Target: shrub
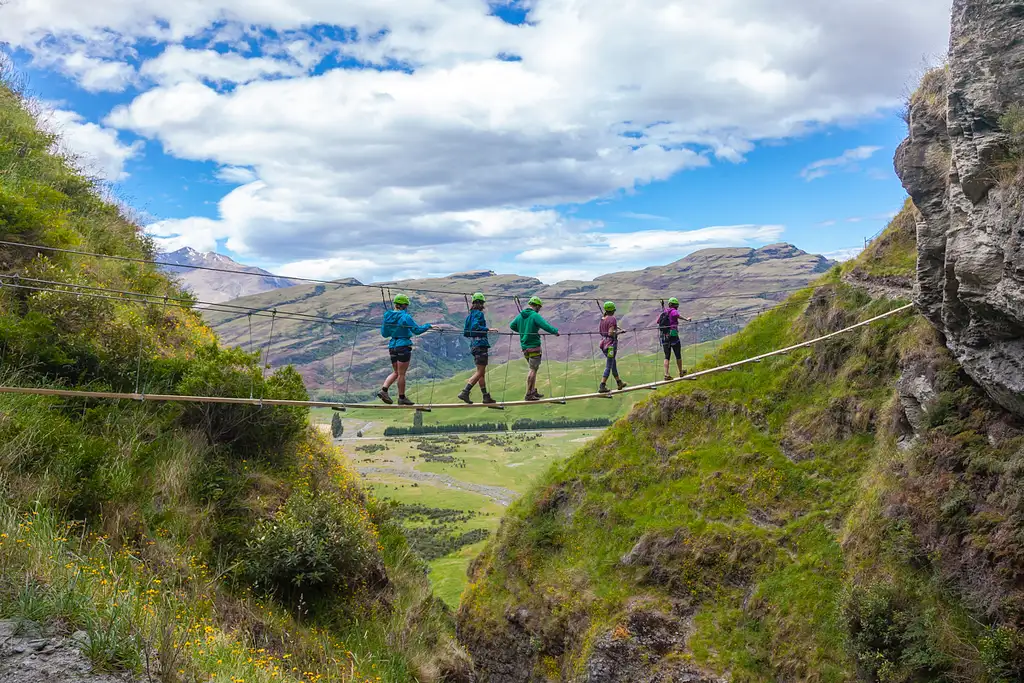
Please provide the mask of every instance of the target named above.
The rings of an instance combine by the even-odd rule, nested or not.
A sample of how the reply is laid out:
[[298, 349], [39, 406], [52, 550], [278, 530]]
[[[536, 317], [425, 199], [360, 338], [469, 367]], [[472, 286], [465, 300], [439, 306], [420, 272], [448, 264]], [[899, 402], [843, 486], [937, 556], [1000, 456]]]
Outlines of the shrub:
[[1007, 683], [1024, 680], [1024, 633], [1009, 627], [1001, 626], [987, 629], [987, 633], [980, 638], [980, 651], [982, 664], [989, 679], [995, 683]]
[[850, 640], [850, 644], [859, 666], [873, 680], [889, 683], [942, 679], [942, 673], [950, 669], [952, 663], [948, 655], [941, 651], [934, 637], [936, 630], [936, 610], [923, 604], [918, 596], [909, 594], [890, 584], [879, 583], [866, 586], [855, 586], [846, 597], [843, 607], [843, 614]]
[[1007, 149], [1011, 157], [1018, 160], [1024, 159], [1024, 104], [1017, 103], [1010, 106], [1000, 119], [1000, 126], [1008, 137]]
[[[201, 428], [211, 443], [226, 445], [239, 454], [275, 454], [305, 431], [308, 409], [301, 407], [242, 405], [203, 403], [187, 403], [181, 417], [183, 425]], [[238, 349], [221, 349], [215, 343], [202, 347], [177, 386], [177, 394], [200, 396], [255, 397], [268, 399], [309, 400], [301, 376], [290, 366], [276, 371], [266, 379], [257, 364], [257, 355]]]
[[343, 601], [355, 597], [366, 588], [379, 588], [386, 581], [373, 528], [365, 516], [364, 510], [354, 502], [331, 493], [314, 494], [305, 488], [293, 493], [273, 518], [258, 525], [250, 542], [244, 570], [247, 578], [259, 591], [272, 594], [293, 606], [305, 603], [315, 606], [322, 597], [330, 596]]
[[334, 412], [332, 417], [331, 428], [332, 436], [336, 439], [341, 438], [344, 432], [344, 428], [342, 418], [338, 412]]

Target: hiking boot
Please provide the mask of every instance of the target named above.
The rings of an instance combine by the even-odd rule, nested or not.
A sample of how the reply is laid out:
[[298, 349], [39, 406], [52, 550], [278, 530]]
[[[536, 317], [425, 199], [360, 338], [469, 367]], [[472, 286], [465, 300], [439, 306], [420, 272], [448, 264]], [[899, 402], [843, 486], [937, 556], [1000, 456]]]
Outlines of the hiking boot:
[[470, 397], [469, 391], [464, 389], [461, 393], [459, 393], [457, 398], [467, 404], [472, 405], [473, 403]]
[[620, 391], [627, 387], [626, 383], [619, 379], [616, 380], [617, 384], [617, 387]]
[[390, 405], [394, 403], [393, 399], [390, 396], [387, 389], [382, 389], [375, 395], [386, 404]]
[[498, 402], [488, 393], [484, 393], [482, 399], [482, 404], [489, 405], [495, 404]]
[[688, 374], [689, 373], [685, 370], [681, 370], [683, 371], [680, 371], [680, 377], [682, 377]]
[[408, 406], [412, 406], [416, 404], [404, 396], [400, 396], [398, 400], [398, 405]]
[[674, 378], [670, 375], [665, 374], [663, 380], [666, 381], [672, 381]]
[[598, 392], [601, 393], [609, 393], [609, 390], [605, 382], [602, 382], [599, 387]]
[[535, 391], [526, 394], [525, 399], [527, 401], [537, 401], [544, 397]]

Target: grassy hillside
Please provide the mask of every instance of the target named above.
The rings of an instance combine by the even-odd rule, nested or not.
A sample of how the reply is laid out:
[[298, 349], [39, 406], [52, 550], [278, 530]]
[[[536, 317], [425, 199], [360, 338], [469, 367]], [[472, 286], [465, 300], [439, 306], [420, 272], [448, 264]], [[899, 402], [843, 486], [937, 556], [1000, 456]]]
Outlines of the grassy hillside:
[[[604, 680], [700, 679], [726, 674], [732, 681], [1016, 681], [1024, 674], [1020, 630], [1021, 523], [1016, 472], [1024, 447], [1020, 423], [996, 410], [958, 371], [928, 323], [908, 313], [781, 358], [659, 392], [570, 459], [552, 468], [510, 511], [495, 539], [476, 563], [460, 611], [461, 633], [478, 663], [482, 681], [548, 681], [602, 675]], [[832, 272], [820, 283], [832, 286], [794, 295], [793, 305], [761, 316], [703, 363], [711, 367], [836, 330], [904, 303], [871, 297]], [[937, 394], [915, 417], [920, 434], [912, 439], [897, 384], [902, 374], [938, 377]], [[869, 271], [868, 257], [890, 264], [912, 263], [902, 232], [912, 208], [907, 207], [881, 239], [893, 247], [874, 251], [848, 267]]]
[[[91, 401], [7, 395], [0, 397], [0, 616], [66, 635], [80, 631], [84, 650], [96, 669], [128, 672], [159, 681], [411, 681], [464, 680], [466, 661], [452, 640], [449, 613], [430, 595], [422, 563], [414, 559], [386, 508], [364, 493], [335, 450], [309, 427], [306, 412], [297, 409]], [[8, 284], [0, 290], [0, 383], [198, 394], [305, 398], [301, 377], [288, 367], [265, 375], [255, 355], [223, 350], [195, 312], [78, 295], [49, 285], [46, 292]], [[0, 239], [139, 257], [152, 257], [152, 247], [122, 210], [102, 198], [102, 191], [52, 151], [55, 139], [39, 130], [19, 94], [0, 83]], [[140, 265], [7, 248], [0, 251], [2, 273], [166, 297], [182, 293], [157, 270]]]

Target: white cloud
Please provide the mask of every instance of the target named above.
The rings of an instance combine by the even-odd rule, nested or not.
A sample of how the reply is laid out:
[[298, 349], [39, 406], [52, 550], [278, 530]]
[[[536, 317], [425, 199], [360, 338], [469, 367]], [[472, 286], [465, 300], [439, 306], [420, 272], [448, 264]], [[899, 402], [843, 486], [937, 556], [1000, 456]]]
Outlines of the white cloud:
[[776, 240], [785, 232], [782, 226], [739, 225], [709, 227], [693, 231], [653, 230], [622, 233], [589, 233], [580, 235], [575, 238], [525, 250], [516, 257], [518, 261], [531, 264], [630, 263], [657, 263], [675, 260], [697, 249], [709, 247], [740, 246], [751, 244], [762, 244]]
[[254, 171], [248, 168], [233, 166], [227, 166], [220, 169], [216, 172], [216, 177], [223, 182], [233, 184], [245, 184], [256, 181], [258, 179]]
[[263, 78], [273, 77], [296, 76], [305, 73], [305, 68], [291, 62], [263, 57], [249, 57], [234, 53], [223, 53], [212, 50], [187, 49], [177, 44], [167, 48], [161, 55], [144, 63], [140, 70], [140, 75], [162, 84], [173, 85], [185, 81], [200, 80], [218, 83], [246, 83]]
[[115, 182], [127, 176], [124, 170], [126, 162], [139, 154], [144, 146], [140, 140], [128, 145], [121, 142], [116, 130], [88, 122], [78, 113], [58, 108], [44, 116], [42, 122], [44, 126], [59, 136], [58, 146], [73, 156], [81, 170], [88, 174], [110, 182]]
[[857, 257], [863, 250], [862, 246], [861, 247], [847, 248], [823, 253], [822, 255], [827, 258], [835, 261], [842, 262], [850, 260]]
[[[81, 48], [86, 59], [139, 63], [138, 45], [166, 44], [163, 54], [122, 75], [146, 91], [111, 114], [107, 123], [159, 141], [174, 157], [217, 163], [226, 182], [241, 183], [220, 200], [217, 218], [162, 222], [152, 229], [167, 238], [201, 248], [220, 238], [249, 258], [305, 263], [349, 258], [354, 248], [381, 256], [397, 244], [435, 253], [454, 266], [468, 243], [483, 251], [544, 249], [546, 245], [524, 245], [541, 231], [575, 239], [598, 230], [545, 214], [552, 207], [610, 196], [719, 159], [737, 163], [757, 145], [874, 114], [899, 102], [908, 76], [918, 69], [922, 55], [940, 52], [946, 40], [949, 0], [777, 0], [587, 0], [530, 0], [528, 25], [513, 26], [494, 16], [483, 0], [180, 0], [170, 3], [154, 0], [11, 0], [3, 10], [0, 38], [44, 56]], [[402, 70], [340, 69], [313, 76], [308, 71], [332, 53], [342, 61], [404, 66]], [[824, 164], [807, 173], [838, 171], [839, 164]], [[499, 52], [522, 61], [498, 61]], [[367, 267], [341, 260], [336, 266]]]
[[34, 51], [33, 65], [38, 68], [52, 68], [78, 82], [81, 88], [90, 92], [123, 91], [134, 81], [136, 74], [134, 67], [120, 60], [100, 58], [88, 55], [83, 49], [66, 50], [62, 48], [52, 51], [39, 49]]
[[836, 171], [851, 170], [857, 170], [858, 162], [867, 160], [883, 148], [875, 146], [862, 146], [853, 149], [847, 150], [837, 157], [819, 160], [808, 165], [801, 171], [800, 176], [808, 182], [822, 178]]

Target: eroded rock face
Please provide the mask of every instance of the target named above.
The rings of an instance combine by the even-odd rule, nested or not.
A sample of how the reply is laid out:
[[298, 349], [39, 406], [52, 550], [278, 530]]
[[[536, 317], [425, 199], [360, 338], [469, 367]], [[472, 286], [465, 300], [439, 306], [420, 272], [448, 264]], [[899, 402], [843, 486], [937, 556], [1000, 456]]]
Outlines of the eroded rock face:
[[1021, 179], [1011, 180], [998, 170], [1005, 155], [1006, 136], [999, 128], [999, 119], [1011, 104], [1024, 101], [1024, 0], [954, 0], [949, 69], [930, 73], [910, 104], [910, 135], [896, 152], [895, 168], [920, 214], [917, 227], [918, 275], [914, 299], [925, 316], [943, 333], [946, 343], [966, 372], [1005, 408], [1024, 416], [1024, 192]]

